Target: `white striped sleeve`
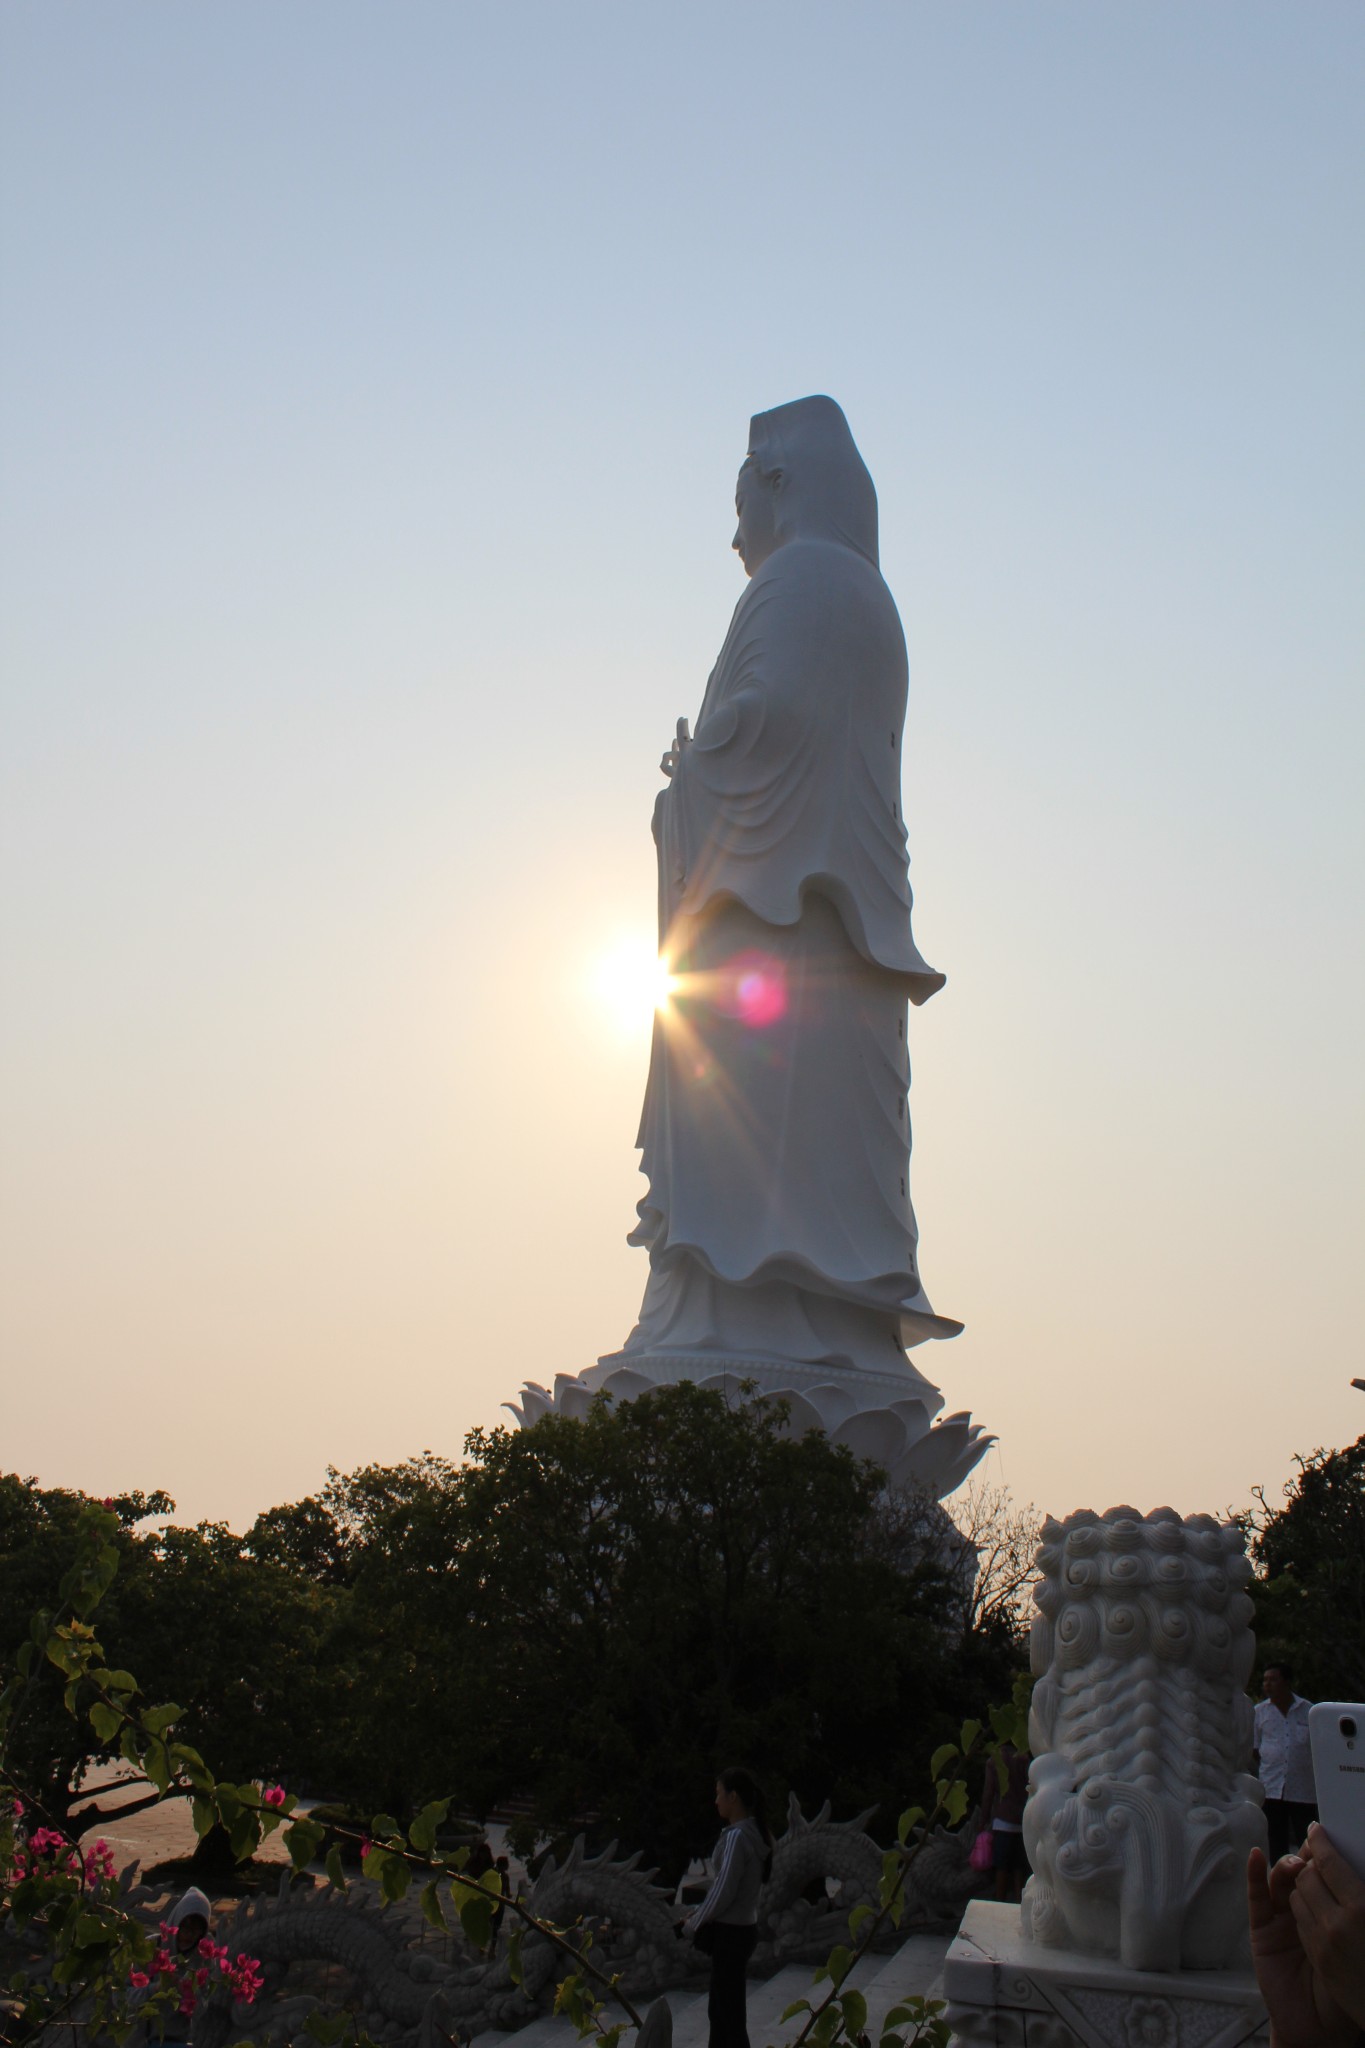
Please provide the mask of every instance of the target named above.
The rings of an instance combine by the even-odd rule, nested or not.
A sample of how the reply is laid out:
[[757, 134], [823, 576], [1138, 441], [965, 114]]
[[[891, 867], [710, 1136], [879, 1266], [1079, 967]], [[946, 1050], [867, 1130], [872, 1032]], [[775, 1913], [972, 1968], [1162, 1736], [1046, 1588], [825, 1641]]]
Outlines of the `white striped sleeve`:
[[728, 1828], [724, 1837], [724, 1852], [707, 1894], [691, 1921], [693, 1930], [718, 1913], [722, 1906], [728, 1903], [735, 1886], [732, 1877], [739, 1827]]

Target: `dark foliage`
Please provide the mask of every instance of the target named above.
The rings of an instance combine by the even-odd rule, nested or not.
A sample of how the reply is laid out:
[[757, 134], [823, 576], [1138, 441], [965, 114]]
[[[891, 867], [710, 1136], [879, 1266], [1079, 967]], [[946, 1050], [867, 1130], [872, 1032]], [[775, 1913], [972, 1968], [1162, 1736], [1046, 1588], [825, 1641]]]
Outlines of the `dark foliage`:
[[1318, 1451], [1298, 1461], [1299, 1473], [1284, 1489], [1284, 1507], [1270, 1509], [1260, 1495], [1261, 1511], [1251, 1518], [1252, 1554], [1260, 1583], [1253, 1587], [1257, 1609], [1256, 1625], [1261, 1663], [1286, 1655], [1295, 1666], [1295, 1689], [1308, 1698], [1365, 1699], [1365, 1441], [1365, 1437], [1338, 1451]]
[[[715, 1833], [710, 1793], [717, 1768], [742, 1761], [760, 1774], [776, 1816], [792, 1790], [808, 1805], [829, 1796], [841, 1813], [877, 1803], [885, 1818], [925, 1793], [924, 1758], [986, 1701], [1007, 1697], [1022, 1656], [1017, 1627], [999, 1613], [975, 1617], [933, 1543], [888, 1545], [880, 1475], [816, 1433], [791, 1441], [775, 1415], [684, 1384], [576, 1420], [548, 1417], [530, 1431], [475, 1432], [459, 1467], [430, 1453], [399, 1466], [331, 1475], [320, 1496], [264, 1513], [243, 1539], [216, 1524], [139, 1536], [130, 1528], [106, 1632], [122, 1660], [188, 1709], [182, 1732], [230, 1779], [281, 1778], [295, 1788], [402, 1815], [447, 1794], [472, 1816], [516, 1800], [547, 1833], [589, 1825], [676, 1870]], [[15, 1480], [0, 1482], [0, 1642], [13, 1642], [57, 1573], [78, 1502]], [[44, 1782], [63, 1784], [79, 1761], [55, 1693]]]

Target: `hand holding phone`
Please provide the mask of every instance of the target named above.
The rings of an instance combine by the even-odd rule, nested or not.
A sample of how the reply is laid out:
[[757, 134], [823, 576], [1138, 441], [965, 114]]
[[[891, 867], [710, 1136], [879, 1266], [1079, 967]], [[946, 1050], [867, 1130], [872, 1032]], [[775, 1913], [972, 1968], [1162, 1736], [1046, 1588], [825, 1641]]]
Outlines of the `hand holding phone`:
[[1309, 1734], [1319, 1819], [1335, 1848], [1360, 1878], [1365, 1879], [1365, 1703], [1321, 1702], [1309, 1707]]

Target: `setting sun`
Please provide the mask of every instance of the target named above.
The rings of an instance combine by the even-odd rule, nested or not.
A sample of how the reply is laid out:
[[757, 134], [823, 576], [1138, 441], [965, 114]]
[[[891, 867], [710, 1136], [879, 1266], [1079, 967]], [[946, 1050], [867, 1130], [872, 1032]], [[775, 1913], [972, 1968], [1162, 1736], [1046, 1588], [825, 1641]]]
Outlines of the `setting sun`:
[[646, 1025], [654, 1011], [666, 1007], [674, 982], [666, 960], [658, 954], [653, 938], [645, 933], [621, 934], [599, 955], [590, 970], [591, 989], [597, 1002], [608, 1012], [621, 1032], [630, 1033]]

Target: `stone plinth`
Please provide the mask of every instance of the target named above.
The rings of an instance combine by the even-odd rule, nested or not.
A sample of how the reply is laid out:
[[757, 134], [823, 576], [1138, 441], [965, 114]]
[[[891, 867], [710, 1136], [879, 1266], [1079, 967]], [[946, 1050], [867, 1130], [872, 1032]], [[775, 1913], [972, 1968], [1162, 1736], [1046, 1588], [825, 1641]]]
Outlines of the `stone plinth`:
[[978, 1901], [971, 1904], [944, 1963], [944, 1988], [953, 2035], [966, 2048], [1239, 2048], [1268, 2041], [1266, 2012], [1249, 1968], [1212, 1971], [1137, 1971], [1112, 1960], [1025, 1941], [1021, 1933], [1019, 1907]]

